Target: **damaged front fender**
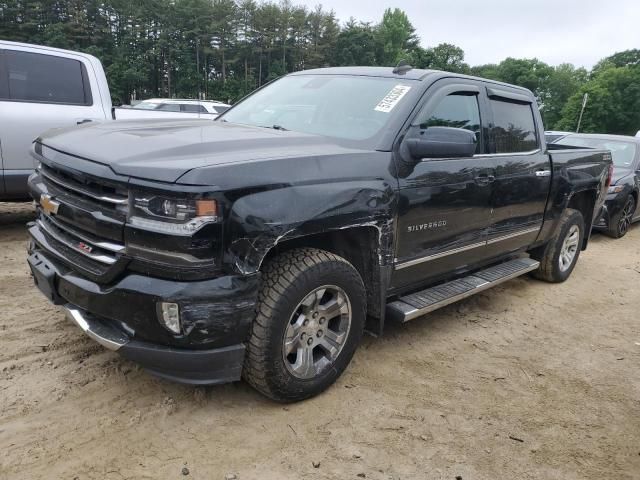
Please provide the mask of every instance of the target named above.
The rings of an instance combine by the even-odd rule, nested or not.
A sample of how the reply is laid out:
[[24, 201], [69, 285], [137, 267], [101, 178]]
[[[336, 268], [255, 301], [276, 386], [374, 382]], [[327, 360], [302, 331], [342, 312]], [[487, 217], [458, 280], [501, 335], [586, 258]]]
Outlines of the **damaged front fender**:
[[228, 233], [231, 240], [225, 255], [225, 263], [231, 264], [241, 274], [251, 274], [257, 272], [269, 251], [277, 245], [290, 240], [348, 228], [371, 227], [377, 230], [378, 243], [371, 246], [380, 265], [384, 265], [392, 260], [391, 241], [392, 232], [391, 221], [395, 195], [390, 185], [382, 182], [374, 188], [369, 181], [355, 180], [328, 184], [294, 185], [245, 196], [234, 203], [228, 222]]

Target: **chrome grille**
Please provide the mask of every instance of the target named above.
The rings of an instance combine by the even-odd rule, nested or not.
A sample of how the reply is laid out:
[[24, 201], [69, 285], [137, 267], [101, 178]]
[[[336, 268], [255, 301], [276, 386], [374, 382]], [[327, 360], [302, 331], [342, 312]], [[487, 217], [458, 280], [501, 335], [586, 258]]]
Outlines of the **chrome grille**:
[[35, 187], [42, 194], [46, 194], [59, 206], [55, 212], [49, 212], [44, 208], [40, 209], [37, 225], [43, 247], [48, 248], [75, 270], [98, 281], [109, 281], [122, 272], [128, 262], [125, 256], [124, 229], [128, 208], [127, 184], [95, 177], [74, 171], [69, 171], [61, 166], [42, 163], [37, 170], [39, 176], [35, 183]]
[[124, 245], [100, 240], [87, 233], [81, 233], [58, 220], [44, 214], [43, 213], [37, 221], [38, 226], [50, 237], [67, 248], [74, 251], [95, 262], [107, 265], [112, 265], [116, 263], [118, 259], [117, 255], [124, 251]]
[[89, 204], [100, 210], [107, 212], [112, 212], [115, 217], [120, 218], [126, 217], [128, 206], [128, 198], [126, 186], [87, 176], [82, 176], [60, 169], [43, 164], [40, 165], [39, 172], [43, 181], [54, 192], [76, 199], [85, 204]]

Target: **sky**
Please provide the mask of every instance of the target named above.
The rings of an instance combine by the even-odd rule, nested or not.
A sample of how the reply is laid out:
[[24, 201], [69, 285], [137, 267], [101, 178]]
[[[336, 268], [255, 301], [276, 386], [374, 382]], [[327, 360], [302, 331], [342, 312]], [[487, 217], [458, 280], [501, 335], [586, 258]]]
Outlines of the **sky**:
[[341, 22], [345, 22], [352, 16], [358, 20], [379, 23], [386, 8], [400, 8], [407, 13], [419, 36], [423, 47], [435, 46], [440, 43], [452, 43], [465, 50], [465, 61], [471, 65], [499, 62], [507, 57], [536, 58], [553, 65], [569, 62], [575, 65], [590, 68], [601, 59], [618, 51], [640, 47], [640, 0], [396, 0], [396, 4], [385, 0], [318, 0], [314, 1], [292, 0], [293, 4], [304, 4], [312, 8], [319, 3], [327, 10], [334, 10]]

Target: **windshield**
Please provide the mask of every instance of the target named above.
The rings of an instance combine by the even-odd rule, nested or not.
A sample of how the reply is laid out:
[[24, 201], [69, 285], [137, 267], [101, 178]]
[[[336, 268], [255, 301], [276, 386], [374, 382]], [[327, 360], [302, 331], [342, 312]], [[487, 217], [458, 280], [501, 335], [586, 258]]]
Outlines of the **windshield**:
[[611, 151], [614, 165], [619, 167], [628, 168], [632, 168], [633, 163], [636, 153], [636, 144], [632, 142], [613, 140], [598, 138], [591, 138], [572, 136], [568, 136], [556, 142], [556, 144], [581, 147], [585, 147], [609, 150]]
[[222, 116], [222, 121], [262, 127], [296, 131], [347, 140], [358, 141], [373, 139], [389, 122], [392, 114], [403, 101], [415, 83], [411, 80], [358, 76], [306, 75], [287, 76], [258, 91]]

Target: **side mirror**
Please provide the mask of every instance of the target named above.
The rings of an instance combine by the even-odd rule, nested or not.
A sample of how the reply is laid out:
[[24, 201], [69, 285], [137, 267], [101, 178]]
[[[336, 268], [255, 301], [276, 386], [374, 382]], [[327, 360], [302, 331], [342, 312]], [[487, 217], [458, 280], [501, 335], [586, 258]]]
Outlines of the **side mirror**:
[[412, 157], [417, 159], [428, 158], [449, 158], [472, 157], [476, 150], [477, 140], [474, 132], [465, 129], [450, 127], [433, 126], [420, 131], [418, 136], [406, 140], [409, 151]]

